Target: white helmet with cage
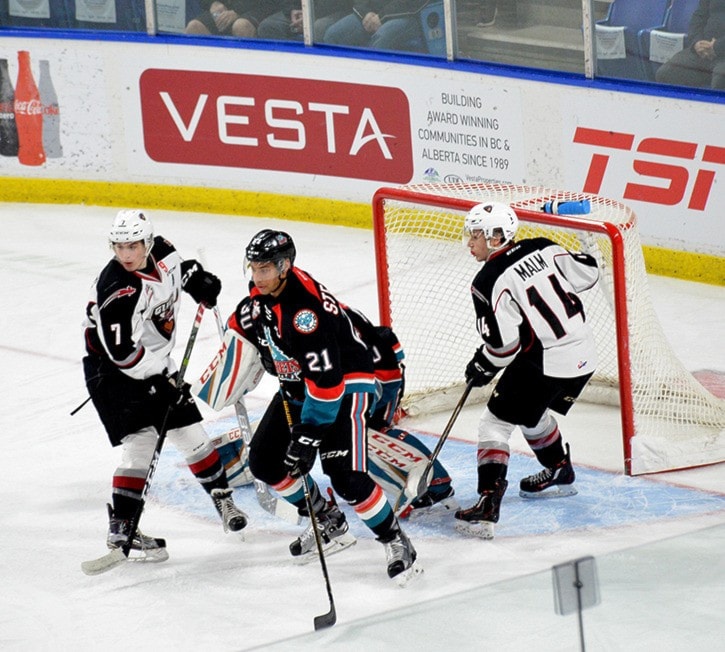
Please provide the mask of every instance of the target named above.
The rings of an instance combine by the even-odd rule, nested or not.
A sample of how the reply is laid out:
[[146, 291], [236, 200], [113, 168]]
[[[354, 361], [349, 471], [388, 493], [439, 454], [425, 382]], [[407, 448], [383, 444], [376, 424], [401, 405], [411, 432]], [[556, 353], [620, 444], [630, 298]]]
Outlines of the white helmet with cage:
[[481, 232], [488, 243], [495, 235], [503, 238], [497, 248], [513, 241], [517, 232], [519, 223], [516, 213], [509, 205], [500, 202], [488, 201], [473, 207], [466, 216], [464, 224], [464, 244], [473, 232]]
[[118, 212], [114, 220], [109, 233], [109, 242], [112, 248], [114, 243], [123, 243], [143, 241], [146, 249], [146, 255], [148, 255], [153, 244], [153, 240], [154, 236], [152, 223], [142, 210], [135, 209], [123, 209]]

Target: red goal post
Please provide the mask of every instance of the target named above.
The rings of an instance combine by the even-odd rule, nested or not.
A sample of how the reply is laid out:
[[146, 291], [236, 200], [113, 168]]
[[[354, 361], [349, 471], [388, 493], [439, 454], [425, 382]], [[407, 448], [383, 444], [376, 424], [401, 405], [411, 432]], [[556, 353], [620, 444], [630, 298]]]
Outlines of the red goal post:
[[[373, 197], [374, 230], [380, 321], [395, 328], [406, 352], [406, 395], [403, 406], [411, 416], [451, 408], [462, 390], [464, 367], [481, 341], [476, 331], [469, 285], [480, 266], [467, 252], [462, 240], [464, 214], [477, 203], [490, 200], [511, 204], [521, 221], [517, 238], [546, 236], [572, 251], [583, 251], [595, 256], [600, 268], [600, 281], [595, 288], [582, 294], [586, 315], [596, 337], [600, 364], [581, 399], [620, 406], [625, 473], [632, 475], [696, 466], [725, 460], [725, 402], [709, 393], [684, 367], [669, 346], [650, 301], [645, 268], [634, 212], [627, 206], [601, 196], [536, 187], [499, 184], [418, 184], [409, 186], [380, 188]], [[542, 206], [549, 201], [575, 201], [588, 198], [593, 211], [586, 215], [568, 216], [543, 213]], [[478, 391], [472, 399], [485, 400], [491, 387]]]

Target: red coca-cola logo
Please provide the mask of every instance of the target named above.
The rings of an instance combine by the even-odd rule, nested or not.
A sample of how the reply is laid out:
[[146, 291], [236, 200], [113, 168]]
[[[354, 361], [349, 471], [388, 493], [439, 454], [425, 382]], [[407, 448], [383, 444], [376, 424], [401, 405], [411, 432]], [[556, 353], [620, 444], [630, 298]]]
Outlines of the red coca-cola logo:
[[14, 106], [16, 114], [35, 115], [43, 115], [43, 106], [39, 100], [35, 99], [27, 101], [17, 100], [16, 98]]
[[147, 154], [155, 161], [285, 171], [401, 183], [411, 181], [413, 168], [409, 103], [401, 89], [360, 84], [239, 74], [150, 69], [141, 74], [140, 89], [144, 142]]

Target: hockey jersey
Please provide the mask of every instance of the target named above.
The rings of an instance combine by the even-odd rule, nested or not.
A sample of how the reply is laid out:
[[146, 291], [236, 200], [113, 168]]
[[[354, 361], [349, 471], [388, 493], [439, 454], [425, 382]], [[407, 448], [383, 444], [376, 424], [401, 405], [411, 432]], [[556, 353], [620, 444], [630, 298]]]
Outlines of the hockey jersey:
[[598, 269], [594, 258], [586, 254], [573, 254], [547, 238], [533, 238], [521, 241], [493, 253], [475, 277], [471, 289], [477, 322], [477, 330], [484, 340], [483, 353], [495, 367], [506, 367], [521, 352], [541, 358], [537, 361], [546, 375], [557, 377], [574, 377], [593, 372], [597, 364], [595, 340], [587, 323], [583, 305], [577, 293], [593, 287], [598, 278]]
[[355, 331], [349, 317], [335, 297], [323, 286], [302, 270], [294, 267], [288, 273], [286, 286], [279, 297], [264, 296], [254, 287], [250, 287], [250, 296], [241, 301], [228, 325], [257, 346], [267, 366], [279, 379], [282, 390], [291, 400], [301, 403], [301, 421], [321, 426], [329, 424], [335, 420], [343, 397], [346, 393], [375, 392], [375, 379], [372, 358], [366, 346]]
[[176, 370], [170, 356], [174, 346], [179, 305], [179, 294], [182, 287], [182, 260], [173, 245], [159, 236], [155, 236], [145, 269], [129, 273], [115, 258], [110, 261], [93, 283], [84, 321], [86, 350], [90, 354], [108, 357], [123, 373], [140, 380], [167, 371], [171, 374]]

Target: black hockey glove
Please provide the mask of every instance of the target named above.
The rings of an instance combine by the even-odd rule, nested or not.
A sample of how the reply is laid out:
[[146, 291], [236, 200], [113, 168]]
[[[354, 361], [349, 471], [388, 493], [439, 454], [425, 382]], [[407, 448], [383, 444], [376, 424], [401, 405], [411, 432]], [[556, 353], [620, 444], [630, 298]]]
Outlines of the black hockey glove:
[[314, 464], [318, 450], [322, 440], [322, 433], [320, 428], [311, 424], [297, 424], [292, 427], [292, 440], [289, 444], [284, 462], [290, 477], [297, 478], [306, 475], [312, 468]]
[[466, 367], [465, 374], [465, 379], [467, 384], [471, 384], [475, 387], [482, 387], [488, 384], [495, 376], [499, 369], [490, 363], [483, 353], [482, 348], [478, 348], [473, 357]]
[[144, 381], [147, 385], [149, 394], [158, 397], [160, 401], [172, 407], [177, 407], [191, 400], [190, 383], [183, 382], [181, 388], [177, 388], [175, 380], [175, 376], [170, 376], [164, 373], [149, 377]]
[[217, 298], [221, 290], [221, 282], [219, 278], [213, 274], [204, 270], [200, 263], [194, 260], [190, 260], [182, 262], [182, 277], [181, 284], [183, 289], [190, 294], [195, 301], [204, 305], [205, 307], [212, 308], [217, 305]]

